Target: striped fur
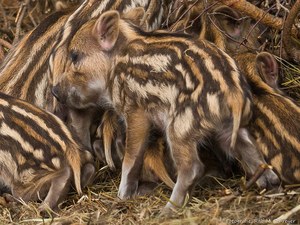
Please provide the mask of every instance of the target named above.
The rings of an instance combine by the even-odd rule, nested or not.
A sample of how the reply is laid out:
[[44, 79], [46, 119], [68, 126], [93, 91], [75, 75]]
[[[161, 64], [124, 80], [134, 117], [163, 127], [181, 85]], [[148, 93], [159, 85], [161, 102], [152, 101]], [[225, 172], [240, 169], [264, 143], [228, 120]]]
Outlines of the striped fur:
[[[299, 129], [300, 123], [299, 106], [278, 89], [278, 68], [277, 63], [274, 57], [268, 53], [260, 53], [257, 55], [247, 51], [247, 49], [240, 45], [244, 37], [249, 35], [247, 46], [251, 49], [257, 49], [259, 45], [257, 38], [259, 35], [259, 30], [257, 26], [253, 31], [248, 24], [245, 25], [241, 24], [236, 27], [229, 23], [228, 27], [222, 27], [223, 32], [215, 28], [211, 28], [210, 23], [211, 19], [207, 16], [202, 20], [204, 22], [200, 37], [212, 41], [219, 47], [225, 50], [236, 59], [238, 64], [250, 85], [253, 96], [253, 118], [250, 123], [250, 130], [256, 141], [257, 146], [264, 156], [265, 160], [273, 167], [283, 182], [291, 184], [299, 183], [300, 179], [300, 171], [299, 173], [300, 159], [299, 149], [300, 137]], [[227, 17], [242, 18], [239, 14], [225, 6], [221, 6], [216, 8], [213, 12], [222, 13]], [[266, 74], [261, 74], [264, 72], [257, 69], [262, 62]], [[231, 34], [229, 31], [237, 33], [233, 40]], [[265, 79], [264, 75], [270, 77], [270, 81]], [[248, 34], [248, 30], [252, 31]]]
[[[279, 90], [277, 85], [278, 69], [276, 61], [271, 54], [264, 52], [257, 55], [252, 53], [239, 54], [235, 56], [249, 83], [253, 94], [254, 112], [253, 118], [250, 124], [250, 130], [256, 140], [258, 148], [263, 154], [267, 162], [272, 165], [284, 183], [300, 183], [300, 107], [296, 104]], [[257, 69], [262, 62], [265, 71]], [[263, 76], [270, 76], [274, 81], [267, 79]]]
[[57, 34], [65, 22], [68, 16], [67, 12], [58, 12], [53, 14], [46, 19], [36, 28], [25, 36], [8, 54], [1, 66], [0, 71], [0, 91], [18, 98], [23, 99], [40, 107], [52, 110], [53, 99], [49, 87], [52, 83], [51, 78], [52, 77], [49, 73], [49, 57], [53, 49]]
[[[220, 24], [213, 15], [209, 15], [202, 16], [203, 28], [202, 27], [200, 38], [211, 41], [234, 57], [250, 85], [253, 96], [253, 118], [250, 123], [250, 130], [253, 137], [255, 138], [257, 147], [262, 153], [265, 159], [275, 170], [283, 182], [292, 184], [299, 183], [300, 177], [299, 168], [300, 164], [299, 145], [300, 141], [299, 130], [299, 106], [296, 104], [281, 91], [279, 90], [277, 82], [278, 76], [278, 69], [277, 63], [274, 57], [268, 53], [261, 53], [257, 55], [248, 51], [251, 49], [258, 49], [259, 45], [258, 39], [259, 35], [259, 27], [251, 28], [249, 23], [243, 24], [236, 24], [229, 22], [226, 27], [218, 27], [222, 30], [211, 27], [211, 21], [215, 21], [216, 24]], [[242, 18], [237, 12], [225, 6], [219, 6], [212, 11], [228, 18], [236, 18], [237, 21]], [[266, 75], [272, 80], [265, 80], [262, 72], [257, 69], [262, 62]], [[247, 41], [248, 50], [241, 44], [245, 36], [249, 37]], [[267, 61], [260, 62], [259, 58]], [[232, 37], [232, 32], [237, 35]]]
[[45, 200], [39, 209], [53, 208], [57, 207], [58, 203], [69, 189], [70, 181], [74, 180], [77, 193], [82, 194], [81, 185], [81, 170], [87, 176], [91, 177], [94, 171], [91, 153], [83, 148], [76, 140], [72, 133], [66, 127], [60, 119], [55, 116], [24, 101], [0, 93], [0, 141], [1, 145], [0, 156], [0, 178], [11, 190], [14, 197], [21, 198], [25, 201], [34, 200], [41, 198]]
[[[77, 10], [71, 10], [63, 12], [58, 12], [48, 17], [31, 32], [24, 37], [10, 52], [1, 66], [0, 71], [0, 91], [27, 101], [52, 112], [59, 113], [59, 107], [54, 101], [51, 91], [53, 80], [55, 76], [59, 76], [61, 71], [67, 66], [65, 60], [69, 54], [68, 50], [64, 50], [69, 44], [77, 30], [88, 20], [99, 15], [104, 11], [111, 9], [116, 9], [120, 11], [127, 11], [131, 8], [139, 6], [144, 8], [147, 16], [143, 20], [147, 30], [154, 29], [160, 26], [162, 14], [161, 13], [163, 1], [154, 1], [122, 0], [89, 1], [85, 0]], [[90, 146], [90, 136], [89, 132], [91, 125], [91, 115], [95, 114], [96, 117], [100, 117], [100, 113], [92, 111], [84, 112], [81, 110], [69, 115], [68, 124], [76, 128], [79, 137], [84, 141], [85, 145]], [[65, 118], [65, 112], [60, 117]], [[87, 118], [83, 118], [84, 114]]]
[[261, 24], [254, 23], [250, 18], [241, 14], [237, 11], [227, 6], [221, 4], [217, 4], [211, 9], [207, 12], [202, 15], [201, 22], [201, 29], [199, 37], [200, 39], [204, 39], [212, 42], [220, 48], [225, 51], [229, 54], [236, 54], [234, 53], [249, 51], [249, 50], [258, 51], [262, 44], [264, 40], [262, 34], [265, 27]]
[[[131, 8], [141, 7], [147, 12], [148, 7], [150, 3], [150, 0], [143, 1], [137, 0], [117, 0], [115, 1], [111, 0], [97, 1], [89, 0], [85, 0], [81, 5], [72, 15], [70, 15], [59, 34], [53, 52], [51, 56], [50, 64], [52, 73], [55, 76], [59, 76], [64, 70], [67, 65], [68, 58], [70, 54], [69, 50], [69, 46], [74, 36], [81, 27], [88, 21], [93, 18], [96, 18], [104, 12], [112, 9], [117, 10], [120, 12], [128, 12]], [[157, 29], [161, 25], [160, 13], [154, 10], [149, 16], [148, 20], [145, 23], [149, 24], [147, 29]], [[154, 8], [161, 9], [161, 1], [151, 1], [151, 5], [155, 2], [157, 4]]]
[[[60, 75], [60, 71], [66, 67], [65, 60], [70, 52], [62, 50], [68, 46], [70, 41], [78, 29], [88, 20], [99, 15], [104, 11], [111, 9], [116, 9], [120, 11], [127, 11], [131, 8], [139, 6], [143, 7], [146, 11], [147, 17], [143, 18], [147, 30], [158, 28], [161, 22], [162, 12], [162, 1], [157, 1], [119, 0], [91, 1], [85, 0], [78, 9], [55, 13], [44, 20], [40, 25], [27, 35], [11, 50], [0, 68], [0, 91], [27, 101], [52, 112], [59, 113], [58, 107], [54, 102], [51, 92], [52, 85], [54, 77]], [[86, 119], [90, 121], [91, 112], [76, 111], [69, 119], [69, 123], [79, 130], [79, 137], [83, 139], [85, 145], [90, 146], [90, 133], [89, 135], [90, 124], [85, 123]], [[86, 115], [89, 117], [82, 120], [82, 115]], [[53, 60], [60, 63], [54, 65]], [[98, 111], [95, 116], [99, 116]]]
[[[103, 1], [85, 1], [68, 19], [59, 35], [50, 60], [50, 66], [54, 81], [55, 83], [68, 65], [68, 57], [70, 56], [69, 45], [72, 39], [81, 26], [85, 26], [85, 24], [90, 18], [94, 18], [98, 16], [109, 9], [114, 9], [123, 12], [127, 12], [133, 8], [140, 7], [146, 11], [148, 16], [147, 18], [141, 18], [139, 22], [143, 21], [146, 28], [150, 29], [154, 29], [160, 26], [162, 16], [160, 11], [162, 10], [161, 5], [163, 1], [150, 1], [128, 0], [119, 0], [115, 1], [109, 0]], [[84, 117], [80, 105], [78, 105], [72, 109], [69, 109], [69, 117], [73, 119], [68, 121], [69, 126], [72, 126], [84, 143], [86, 145], [91, 147], [90, 139], [91, 135], [94, 131], [91, 129], [95, 119], [101, 118], [101, 112], [95, 110], [91, 113], [86, 113]], [[80, 108], [80, 114], [76, 109]]]
[[[74, 34], [81, 26], [91, 18], [97, 17], [104, 11], [111, 9], [116, 9], [121, 11], [128, 10], [133, 7], [143, 6], [147, 11], [148, 1], [128, 0], [120, 1], [111, 0], [99, 1], [85, 0], [77, 10], [60, 11], [53, 14], [48, 17], [32, 31], [25, 36], [9, 53], [1, 65], [0, 72], [0, 90], [5, 93], [28, 101], [40, 107], [53, 111], [52, 107], [53, 103], [53, 97], [51, 94], [51, 88], [53, 76], [53, 70], [51, 62], [49, 67], [49, 58], [52, 52], [52, 57], [56, 56], [55, 46], [60, 49], [67, 45]], [[153, 29], [160, 24], [160, 20], [156, 23], [150, 23]], [[60, 57], [66, 59], [68, 53]], [[152, 21], [155, 14], [151, 15]], [[61, 64], [62, 68], [65, 66]], [[54, 73], [59, 75], [61, 73]]]
[[[59, 98], [63, 99], [66, 104], [72, 107], [76, 104], [90, 104], [113, 107], [126, 120], [126, 143], [125, 154], [122, 167], [122, 175], [119, 193], [119, 198], [127, 198], [135, 195], [138, 187], [138, 179], [151, 127], [155, 126], [162, 130], [166, 135], [178, 173], [177, 180], [170, 201], [179, 206], [183, 204], [185, 197], [192, 189], [194, 182], [204, 174], [203, 165], [198, 156], [197, 147], [213, 137], [219, 142], [221, 148], [230, 156], [237, 157], [242, 163], [245, 169], [249, 174], [253, 174], [257, 167], [265, 162], [251, 141], [248, 131], [243, 127], [248, 124], [251, 116], [251, 95], [245, 80], [238, 70], [234, 60], [224, 52], [208, 42], [194, 40], [190, 36], [167, 33], [162, 31], [151, 33], [144, 32], [122, 19], [117, 11], [110, 11], [102, 14], [98, 20], [93, 20], [76, 33], [70, 45], [70, 52], [77, 53], [76, 57], [71, 57], [67, 72], [63, 74], [55, 86]], [[277, 183], [279, 178], [271, 171], [267, 171], [258, 181], [258, 185], [265, 186], [269, 183]], [[166, 209], [171, 208], [172, 204], [168, 202]]]
[[171, 15], [171, 17], [168, 21], [174, 22], [169, 24], [170, 28], [169, 29], [174, 32], [183, 31], [214, 43], [223, 50], [228, 53], [236, 53], [251, 49], [252, 50], [258, 50], [263, 41], [262, 33], [265, 28], [262, 24], [252, 21], [249, 17], [242, 14], [234, 9], [214, 0], [198, 1], [183, 1], [175, 0], [174, 2], [172, 15], [175, 15], [175, 22]]
[[[69, 53], [62, 50], [67, 47], [72, 37], [81, 26], [91, 18], [99, 16], [104, 11], [111, 9], [116, 9], [120, 11], [129, 10], [130, 8], [140, 6], [147, 10], [149, 5], [149, 1], [129, 0], [109, 0], [101, 1], [85, 0], [78, 9], [74, 11], [73, 9], [66, 11], [57, 12], [47, 18], [31, 32], [24, 37], [10, 52], [2, 64], [0, 70], [0, 91], [13, 96], [20, 98], [53, 112], [57, 111], [61, 107], [58, 107], [51, 93], [52, 84], [55, 74], [59, 75], [61, 73], [55, 70], [63, 70], [66, 57]], [[160, 20], [155, 20], [156, 13], [152, 13], [145, 23], [149, 24], [149, 29], [153, 29], [160, 25]], [[53, 65], [52, 59], [54, 57], [59, 57], [60, 65]], [[159, 8], [160, 1], [156, 1], [157, 6], [153, 8]], [[60, 54], [57, 56], [57, 49], [60, 49]], [[89, 142], [84, 144], [90, 145]]]

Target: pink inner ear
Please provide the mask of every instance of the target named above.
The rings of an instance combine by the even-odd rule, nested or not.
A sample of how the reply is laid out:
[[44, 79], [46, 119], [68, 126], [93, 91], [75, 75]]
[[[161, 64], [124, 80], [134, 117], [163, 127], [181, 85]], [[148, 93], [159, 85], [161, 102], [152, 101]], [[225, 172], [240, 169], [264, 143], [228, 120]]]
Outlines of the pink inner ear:
[[270, 57], [266, 57], [266, 65], [267, 63], [266, 67], [268, 68], [268, 75], [271, 77], [275, 78], [276, 77], [277, 79], [278, 67], [277, 63], [273, 57], [269, 56]]
[[108, 41], [104, 38], [105, 39], [100, 40], [100, 44], [102, 49], [106, 51], [110, 50], [113, 46], [113, 43], [112, 43]]
[[93, 34], [99, 44], [101, 49], [105, 51], [109, 51], [113, 48], [118, 37], [119, 28], [118, 27], [118, 23], [119, 15], [116, 13], [112, 12], [108, 12], [103, 14], [102, 14], [94, 26], [93, 30]]
[[100, 21], [97, 23], [97, 27], [96, 25], [98, 35], [102, 38], [106, 36], [105, 35], [107, 31], [107, 29], [108, 29], [106, 25], [103, 21]]
[[[232, 9], [227, 6], [222, 6], [215, 10], [218, 23], [219, 24], [221, 29], [225, 31], [228, 35], [234, 38], [238, 38], [242, 36], [241, 35], [242, 30], [240, 25], [239, 22], [237, 22], [241, 17], [241, 15], [236, 11]], [[236, 22], [235, 20], [236, 18]]]
[[267, 55], [265, 56], [264, 57], [264, 61], [263, 59], [264, 65], [266, 68], [270, 68], [271, 71], [273, 66], [274, 65], [271, 58]]
[[100, 21], [95, 25], [93, 32], [93, 34], [98, 41], [100, 45], [101, 49], [106, 50], [106, 51], [112, 48], [112, 43], [111, 45], [107, 39], [106, 35], [107, 29], [106, 25]]
[[238, 25], [237, 27], [234, 27], [233, 31], [230, 35], [233, 37], [237, 38], [241, 36], [241, 28], [240, 30]]
[[278, 67], [277, 63], [274, 57], [268, 54], [267, 55], [263, 55], [261, 56], [262, 58], [261, 66], [262, 72], [263, 73], [262, 76], [263, 76], [266, 83], [270, 86], [276, 89], [278, 88], [277, 79], [278, 81]]

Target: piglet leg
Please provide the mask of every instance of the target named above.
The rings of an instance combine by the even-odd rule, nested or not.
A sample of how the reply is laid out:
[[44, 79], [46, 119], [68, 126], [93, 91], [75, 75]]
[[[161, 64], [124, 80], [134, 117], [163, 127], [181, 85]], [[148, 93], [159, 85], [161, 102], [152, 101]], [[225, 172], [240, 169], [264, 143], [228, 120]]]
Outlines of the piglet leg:
[[139, 176], [142, 170], [143, 158], [149, 134], [150, 128], [150, 122], [145, 114], [144, 110], [137, 110], [127, 114], [127, 119], [126, 142], [125, 153], [122, 165], [122, 170], [121, 181], [118, 194], [119, 198], [124, 199], [131, 198], [137, 193]]
[[[257, 149], [253, 140], [247, 129], [243, 128], [239, 129], [236, 145], [233, 152], [228, 152], [229, 146], [228, 139], [228, 135], [226, 138], [226, 132], [219, 136], [220, 140], [220, 147], [226, 152], [233, 155], [233, 157], [237, 158], [241, 163], [244, 169], [248, 175], [252, 176], [260, 166], [266, 163], [261, 153]], [[261, 188], [271, 188], [278, 185], [280, 182], [278, 176], [274, 172], [274, 171], [270, 169], [266, 169], [262, 175], [257, 179], [256, 184]], [[229, 133], [229, 138], [231, 135]]]
[[70, 168], [66, 166], [56, 177], [52, 179], [51, 183], [50, 188], [46, 197], [42, 203], [39, 208], [39, 211], [44, 212], [48, 210], [49, 208], [53, 210], [53, 209], [57, 208], [59, 201], [65, 196], [69, 189], [69, 185], [71, 176], [72, 174]]
[[197, 142], [191, 138], [184, 138], [177, 135], [171, 130], [168, 135], [169, 143], [178, 172], [177, 180], [169, 201], [161, 213], [165, 214], [169, 213], [171, 208], [180, 207], [184, 205], [186, 197], [190, 195], [198, 178], [202, 177], [204, 173], [204, 166], [198, 156], [197, 147]]

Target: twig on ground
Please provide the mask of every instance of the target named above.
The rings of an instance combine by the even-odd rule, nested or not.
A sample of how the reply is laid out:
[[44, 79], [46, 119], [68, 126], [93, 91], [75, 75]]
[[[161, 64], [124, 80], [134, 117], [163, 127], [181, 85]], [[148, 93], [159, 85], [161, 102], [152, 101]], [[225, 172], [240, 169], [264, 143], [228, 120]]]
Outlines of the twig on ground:
[[12, 43], [11, 45], [10, 43], [6, 41], [1, 38], [0, 39], [0, 45], [6, 48], [10, 49], [12, 47]]
[[296, 47], [291, 35], [292, 35], [292, 30], [295, 18], [296, 18], [299, 12], [300, 8], [300, 0], [297, 0], [291, 9], [285, 21], [283, 28], [282, 37], [283, 35], [282, 41], [283, 39], [283, 45], [286, 52], [291, 59], [297, 62], [300, 62], [300, 50]]
[[245, 186], [245, 190], [249, 189], [262, 175], [265, 171], [265, 170], [270, 169], [272, 169], [272, 166], [265, 164], [263, 164], [259, 166], [252, 177], [249, 180], [246, 184]]
[[295, 207], [286, 213], [277, 218], [272, 221], [274, 223], [281, 223], [286, 220], [292, 215], [299, 211], [300, 211], [300, 205], [299, 205]]
[[[242, 12], [256, 20], [262, 19], [261, 20], [261, 22], [270, 27], [275, 29], [280, 30], [284, 27], [283, 26], [284, 21], [280, 18], [272, 15], [257, 7], [249, 2], [245, 0], [217, 0], [220, 2], [241, 12]], [[291, 34], [295, 37], [297, 36], [297, 30], [295, 26], [293, 26], [291, 30]]]
[[6, 15], [6, 13], [3, 7], [2, 3], [0, 3], [0, 11], [3, 17], [4, 27], [4, 29], [8, 29], [8, 21]]
[[16, 30], [15, 37], [13, 43], [15, 43], [19, 40], [21, 29], [21, 25], [25, 15], [25, 13], [27, 10], [28, 5], [30, 2], [30, 0], [25, 0], [25, 2], [23, 2], [18, 12], [18, 14], [15, 21], [16, 23]]

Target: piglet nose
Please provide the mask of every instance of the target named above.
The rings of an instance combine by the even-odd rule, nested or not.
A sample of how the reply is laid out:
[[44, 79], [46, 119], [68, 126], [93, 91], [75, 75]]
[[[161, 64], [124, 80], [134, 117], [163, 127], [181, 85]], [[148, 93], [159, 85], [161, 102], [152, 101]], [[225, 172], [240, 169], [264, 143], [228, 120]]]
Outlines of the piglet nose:
[[51, 91], [54, 97], [59, 101], [60, 101], [59, 94], [59, 88], [56, 84], [56, 86], [53, 86]]

